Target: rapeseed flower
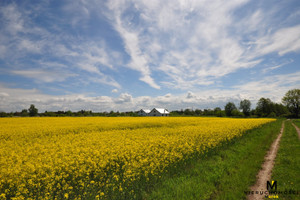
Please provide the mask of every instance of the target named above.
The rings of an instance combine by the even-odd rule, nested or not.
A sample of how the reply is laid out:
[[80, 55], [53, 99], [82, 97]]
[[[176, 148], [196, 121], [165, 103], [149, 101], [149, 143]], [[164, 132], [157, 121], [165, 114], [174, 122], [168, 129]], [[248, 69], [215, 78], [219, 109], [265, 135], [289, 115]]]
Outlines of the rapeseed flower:
[[113, 192], [128, 195], [134, 195], [137, 182], [146, 183], [153, 177], [159, 177], [171, 167], [195, 154], [200, 154], [206, 151], [243, 134], [247, 131], [268, 122], [274, 121], [274, 119], [251, 119], [205, 118], [194, 117], [186, 118], [180, 117], [156, 118], [152, 117], [136, 118], [125, 117], [115, 118], [94, 117], [78, 118], [65, 117], [67, 118], [0, 118], [0, 199], [8, 198], [23, 199], [96, 199], [107, 199]]

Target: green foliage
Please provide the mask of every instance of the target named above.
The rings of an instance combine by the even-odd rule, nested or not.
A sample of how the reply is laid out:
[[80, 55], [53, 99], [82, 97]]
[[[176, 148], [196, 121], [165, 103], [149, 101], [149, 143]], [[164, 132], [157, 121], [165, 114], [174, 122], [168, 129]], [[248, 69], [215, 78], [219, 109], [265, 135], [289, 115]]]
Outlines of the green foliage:
[[233, 110], [237, 110], [237, 109], [234, 103], [232, 102], [228, 102], [225, 106], [225, 112], [227, 116], [232, 116], [232, 112]]
[[262, 117], [266, 117], [267, 116], [272, 112], [273, 108], [273, 102], [268, 98], [260, 98], [257, 104], [256, 110], [257, 114], [258, 115]]
[[10, 116], [9, 113], [4, 112], [0, 112], [0, 117], [6, 117]]
[[294, 90], [289, 90], [282, 99], [282, 102], [286, 105], [289, 110], [294, 116], [299, 118], [300, 116], [300, 89], [292, 89]]
[[242, 109], [243, 112], [245, 116], [249, 116], [250, 115], [251, 103], [249, 100], [245, 99], [240, 102], [240, 107], [238, 108]]
[[24, 117], [30, 116], [29, 115], [28, 110], [27, 109], [23, 109], [21, 112], [21, 116]]
[[238, 117], [245, 117], [244, 113], [240, 112], [240, 111], [236, 109], [231, 112], [231, 116]]
[[225, 111], [221, 111], [223, 110], [215, 112], [215, 115], [218, 117], [225, 117], [226, 115]]
[[272, 102], [269, 98], [260, 98], [260, 99], [257, 104], [256, 111], [255, 109], [255, 114], [259, 116], [260, 117], [285, 117], [289, 115], [289, 113], [288, 109], [284, 105]]
[[29, 110], [28, 108], [29, 116], [33, 117], [31, 116], [37, 116], [38, 112], [38, 110], [39, 109], [35, 108], [34, 104], [31, 104]]
[[270, 118], [275, 118], [276, 116], [277, 115], [273, 112], [272, 112], [267, 116]]

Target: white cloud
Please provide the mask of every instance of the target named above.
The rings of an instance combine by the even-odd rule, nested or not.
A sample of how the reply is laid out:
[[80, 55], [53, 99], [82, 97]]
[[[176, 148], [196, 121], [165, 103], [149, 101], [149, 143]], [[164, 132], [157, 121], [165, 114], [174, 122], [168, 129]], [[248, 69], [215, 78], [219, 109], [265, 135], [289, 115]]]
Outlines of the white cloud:
[[[57, 20], [62, 21], [51, 14], [47, 13], [47, 7], [40, 6], [34, 11], [30, 10], [26, 11], [22, 5], [13, 4], [9, 4], [0, 8], [0, 17], [3, 17], [7, 22], [0, 29], [0, 58], [4, 59], [9, 72], [13, 74], [19, 75], [48, 83], [57, 81], [60, 82], [64, 81], [68, 78], [77, 76], [79, 80], [83, 80], [86, 82], [104, 84], [120, 88], [120, 84], [115, 80], [113, 76], [102, 72], [105, 69], [116, 70], [115, 66], [122, 62], [121, 54], [112, 50], [105, 45], [104, 38], [95, 42], [88, 39], [81, 39], [71, 34], [66, 34], [62, 27], [55, 25], [49, 27], [36, 23], [32, 12], [43, 13], [45, 18], [49, 17], [52, 20]], [[89, 6], [85, 2], [77, 3], [76, 2], [71, 5], [64, 7], [65, 12], [69, 12], [70, 16], [66, 20], [74, 17], [71, 10], [81, 10], [81, 18], [84, 13], [86, 19], [89, 19], [89, 12], [85, 6]], [[82, 5], [85, 8], [78, 8]]]
[[110, 92], [113, 93], [118, 93], [118, 89], [114, 89]]
[[196, 98], [195, 94], [191, 92], [188, 92], [186, 98], [188, 99], [192, 99]]
[[42, 82], [50, 83], [51, 82], [60, 82], [64, 81], [69, 77], [73, 77], [78, 75], [71, 73], [69, 73], [69, 74], [62, 71], [51, 71], [36, 69], [27, 70], [12, 70], [11, 73], [22, 76]]
[[6, 22], [5, 30], [12, 35], [15, 35], [20, 32], [24, 32], [24, 19], [21, 14], [18, 10], [16, 5], [15, 4], [11, 4], [3, 8], [2, 6], [0, 9], [0, 13], [5, 19], [7, 23]]
[[[131, 57], [131, 61], [127, 66], [142, 73], [140, 80], [144, 81], [154, 88], [160, 88], [157, 83], [158, 81], [166, 87], [185, 89], [199, 85], [207, 85], [215, 83], [210, 77], [221, 77], [242, 68], [254, 67], [260, 60], [253, 60], [245, 56], [246, 51], [239, 43], [239, 39], [229, 35], [229, 30], [234, 22], [230, 12], [246, 3], [248, 1], [232, 1], [224, 3], [217, 1], [208, 2], [182, 1], [165, 1], [161, 3], [157, 1], [146, 2], [136, 1], [129, 2], [126, 4], [122, 1], [109, 1], [108, 6], [113, 12], [113, 16], [109, 16], [115, 28], [120, 34], [124, 41], [124, 46], [127, 52]], [[152, 77], [153, 72], [162, 73], [166, 75], [166, 80], [159, 81]], [[129, 11], [136, 14], [134, 16], [138, 23], [133, 20], [133, 15], [127, 13]]]
[[237, 86], [233, 87], [244, 93], [247, 93], [252, 95], [252, 97], [257, 97], [259, 96], [264, 97], [268, 97], [274, 100], [275, 101], [280, 102], [283, 96], [288, 90], [296, 88], [300, 88], [300, 72], [295, 72], [297, 73], [291, 73], [287, 74], [277, 75], [268, 76], [262, 79], [263, 80], [258, 80], [246, 83], [242, 85]]
[[132, 101], [132, 96], [130, 94], [126, 93], [121, 93], [123, 94], [120, 94], [119, 98], [115, 99], [115, 103], [118, 104], [131, 103]]
[[125, 44], [124, 46], [127, 53], [130, 55], [131, 59], [130, 63], [127, 66], [134, 70], [139, 71], [141, 74], [140, 80], [148, 84], [152, 87], [160, 90], [160, 86], [154, 82], [153, 78], [151, 76], [151, 72], [149, 68], [149, 64], [147, 58], [147, 56], [141, 51], [140, 46], [139, 36], [139, 32], [135, 30], [128, 30], [128, 28], [125, 28], [121, 20], [123, 20], [122, 19], [121, 15], [124, 8], [121, 8], [125, 5], [121, 4], [117, 7], [116, 4], [112, 4], [110, 1], [108, 6], [112, 9], [114, 13], [113, 20], [115, 29], [117, 30], [123, 39]]
[[132, 97], [132, 95], [128, 93], [122, 93], [116, 98], [105, 96], [99, 96], [93, 97], [82, 94], [56, 95], [50, 95], [44, 94], [40, 91], [35, 89], [29, 89], [9, 88], [0, 84], [0, 98], [2, 103], [0, 106], [0, 110], [9, 112], [12, 111], [19, 111], [25, 108], [28, 108], [31, 103], [35, 104], [41, 111], [50, 110], [54, 111], [61, 110], [70, 110], [75, 111], [79, 110], [108, 111], [112, 110], [117, 111], [135, 111], [144, 108], [163, 107], [172, 110], [178, 110], [188, 108], [198, 108], [203, 109], [219, 107], [223, 108], [226, 103], [231, 101], [237, 104], [244, 99], [248, 99], [252, 102], [252, 106], [255, 107], [256, 102], [262, 97], [269, 98], [273, 101], [280, 103], [282, 98], [289, 89], [300, 88], [300, 72], [287, 74], [268, 76], [261, 80], [245, 83], [230, 89], [208, 89], [195, 91], [191, 92], [191, 91], [176, 95], [169, 93], [162, 96], [144, 96]]
[[258, 41], [259, 44], [258, 48], [262, 49], [259, 51], [263, 54], [267, 54], [269, 53], [276, 52], [281, 56], [287, 53], [292, 52], [296, 52], [300, 50], [300, 25], [295, 26], [281, 29], [277, 31], [272, 35], [267, 35], [266, 37], [262, 38]]
[[[242, 69], [255, 67], [264, 61], [263, 55], [276, 52], [280, 55], [299, 50], [299, 26], [279, 28], [270, 23], [271, 19], [280, 11], [277, 7], [266, 10], [259, 7], [247, 12], [241, 16], [233, 14], [244, 6], [248, 6], [251, 2], [247, 0], [241, 1], [163, 1], [117, 1], [109, 1], [108, 6], [113, 14], [108, 16], [112, 24], [119, 33], [124, 42], [124, 47], [131, 58], [131, 62], [126, 66], [141, 73], [140, 79], [154, 88], [166, 87], [182, 89], [195, 88], [199, 85], [211, 85], [222, 77]], [[162, 73], [164, 77], [163, 81], [152, 74]], [[284, 37], [289, 34], [292, 37]]]
[[287, 61], [286, 61], [280, 64], [274, 65], [276, 66], [272, 65], [273, 66], [265, 68], [261, 71], [264, 73], [267, 73], [273, 70], [275, 70], [282, 67], [286, 65], [294, 62], [294, 60], [289, 60]]

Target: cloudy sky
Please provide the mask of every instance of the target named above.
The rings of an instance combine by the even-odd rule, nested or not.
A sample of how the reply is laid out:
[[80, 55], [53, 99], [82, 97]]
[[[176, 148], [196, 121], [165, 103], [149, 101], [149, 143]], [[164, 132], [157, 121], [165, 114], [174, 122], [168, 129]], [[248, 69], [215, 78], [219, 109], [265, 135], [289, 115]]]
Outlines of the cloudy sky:
[[289, 89], [300, 88], [300, 0], [226, 0], [144, 0], [99, 0], [29, 0], [19, 1], [0, 0], [0, 111], [19, 111], [34, 103], [40, 111], [72, 110], [117, 111], [139, 110], [141, 108], [164, 107], [170, 110], [190, 108], [213, 108], [217, 106], [224, 108], [225, 102], [232, 101], [236, 103], [243, 99], [250, 99], [254, 105], [261, 96], [278, 102]]

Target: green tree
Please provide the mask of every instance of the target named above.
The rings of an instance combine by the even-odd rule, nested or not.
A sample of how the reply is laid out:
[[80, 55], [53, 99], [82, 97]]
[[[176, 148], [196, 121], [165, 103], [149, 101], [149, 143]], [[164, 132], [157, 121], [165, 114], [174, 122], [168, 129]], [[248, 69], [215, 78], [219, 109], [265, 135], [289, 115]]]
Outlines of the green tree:
[[250, 114], [251, 102], [249, 100], [245, 99], [241, 101], [240, 104], [239, 108], [242, 109], [242, 113], [243, 112], [245, 116], [249, 116]]
[[193, 115], [193, 111], [190, 109], [185, 109], [184, 111], [184, 115], [190, 116]]
[[25, 117], [29, 115], [28, 110], [27, 109], [23, 109], [21, 112], [21, 116]]
[[256, 111], [257, 115], [262, 116], [260, 117], [265, 117], [269, 115], [270, 113], [274, 111], [274, 103], [268, 98], [260, 98], [257, 104]]
[[275, 103], [274, 105], [275, 111], [276, 116], [282, 116], [282, 117], [290, 115], [292, 113], [290, 113], [288, 108], [282, 104]]
[[202, 115], [203, 114], [202, 110], [198, 109], [196, 109], [195, 112], [196, 115]]
[[218, 117], [225, 117], [226, 115], [225, 111], [223, 110], [219, 110], [221, 111], [218, 111], [214, 114]]
[[231, 116], [240, 117], [244, 117], [244, 114], [238, 110], [236, 109], [234, 109], [233, 111], [232, 109]]
[[232, 116], [232, 111], [237, 109], [234, 103], [232, 102], [228, 102], [225, 106], [225, 112], [227, 116]]
[[216, 107], [214, 110], [214, 112], [215, 114], [220, 111], [221, 111], [221, 108], [220, 107]]
[[28, 110], [30, 116], [36, 116], [38, 113], [38, 109], [36, 108], [35, 107], [33, 104], [31, 104], [29, 109]]
[[283, 104], [286, 105], [289, 110], [295, 117], [299, 118], [300, 116], [300, 89], [292, 89], [294, 90], [289, 90], [282, 99]]

